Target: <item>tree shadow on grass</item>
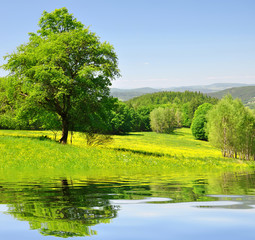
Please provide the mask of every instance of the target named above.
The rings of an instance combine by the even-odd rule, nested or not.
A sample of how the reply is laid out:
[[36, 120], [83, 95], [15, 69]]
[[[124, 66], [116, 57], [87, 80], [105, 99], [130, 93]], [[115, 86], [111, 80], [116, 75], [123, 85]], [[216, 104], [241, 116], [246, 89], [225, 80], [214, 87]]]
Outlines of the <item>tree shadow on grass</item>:
[[55, 140], [53, 140], [49, 137], [47, 135], [35, 136], [22, 136], [16, 135], [18, 136], [12, 135], [2, 135], [1, 137], [17, 138], [21, 138], [34, 139], [42, 141], [51, 141], [55, 142]]
[[185, 136], [185, 134], [178, 132], [172, 132], [170, 133], [156, 133], [159, 134], [164, 135], [168, 135], [173, 136], [171, 135], [176, 136]]
[[118, 134], [115, 135], [117, 136], [144, 136], [144, 134], [140, 133], [136, 134], [138, 133], [134, 133], [130, 132], [132, 133]]
[[175, 158], [177, 157], [169, 154], [164, 153], [152, 152], [145, 151], [141, 150], [137, 150], [124, 148], [113, 148], [114, 150], [122, 152], [128, 152], [136, 154], [144, 155], [148, 156], [163, 157], [175, 157]]
[[169, 135], [181, 136], [184, 136], [185, 134], [178, 132], [174, 132]]

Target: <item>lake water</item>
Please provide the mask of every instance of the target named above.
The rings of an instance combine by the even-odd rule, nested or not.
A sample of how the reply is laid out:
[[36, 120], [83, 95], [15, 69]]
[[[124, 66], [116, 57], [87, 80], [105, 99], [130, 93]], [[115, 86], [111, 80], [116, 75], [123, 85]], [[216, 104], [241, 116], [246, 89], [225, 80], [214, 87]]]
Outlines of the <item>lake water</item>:
[[36, 240], [42, 239], [46, 240], [67, 238], [72, 239], [128, 240], [183, 239], [194, 239], [198, 240], [221, 239], [228, 240], [243, 239], [247, 240], [255, 238], [255, 174], [249, 173], [191, 174], [193, 175], [177, 173], [162, 176], [158, 175], [134, 176], [96, 177], [81, 176], [77, 177], [35, 178], [20, 178], [16, 180], [8, 181], [4, 178], [0, 179], [0, 239], [7, 240]]

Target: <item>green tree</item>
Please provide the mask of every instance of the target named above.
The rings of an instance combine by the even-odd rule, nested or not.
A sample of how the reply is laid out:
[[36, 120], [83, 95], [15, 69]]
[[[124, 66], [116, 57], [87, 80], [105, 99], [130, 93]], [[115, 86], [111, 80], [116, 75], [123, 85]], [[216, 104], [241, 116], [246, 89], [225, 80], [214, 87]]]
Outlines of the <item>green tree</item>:
[[80, 126], [82, 121], [87, 125], [90, 114], [98, 111], [109, 95], [109, 87], [113, 79], [119, 75], [119, 71], [117, 65], [117, 57], [114, 51], [113, 46], [106, 42], [101, 43], [98, 37], [69, 14], [66, 8], [62, 8], [50, 13], [44, 12], [42, 17], [39, 22], [40, 28], [37, 33], [30, 33], [30, 37], [29, 42], [18, 47], [15, 53], [6, 56], [7, 62], [3, 67], [9, 71], [15, 82], [19, 87], [19, 94], [24, 96], [26, 103], [56, 114], [59, 116], [62, 126], [62, 135], [60, 142], [67, 143], [68, 131], [78, 125]]
[[172, 133], [174, 130], [175, 129], [180, 126], [181, 119], [180, 118], [180, 112], [174, 108], [164, 108], [160, 107], [155, 109], [150, 113], [150, 121], [152, 130], [158, 133]]
[[118, 101], [115, 102], [110, 115], [109, 118], [111, 128], [110, 131], [113, 134], [124, 134], [129, 132], [132, 131], [132, 113], [130, 109], [125, 103]]
[[[255, 161], [255, 116], [253, 112], [249, 109], [248, 108], [240, 107], [239, 113], [239, 117], [237, 123], [236, 129], [238, 137], [235, 138], [236, 150], [239, 154], [239, 158], [248, 160], [253, 158]], [[241, 100], [239, 103], [242, 106]]]
[[229, 94], [219, 102], [208, 114], [208, 122], [207, 126], [208, 136], [209, 141], [215, 146], [221, 149], [222, 153], [224, 157], [231, 156], [235, 153], [234, 144], [234, 140], [237, 136], [236, 135], [236, 130], [237, 120], [236, 113], [237, 109], [235, 109], [234, 102], [233, 98]]
[[28, 126], [28, 122], [20, 117], [23, 113], [24, 114], [23, 110], [24, 104], [24, 95], [20, 94], [18, 94], [19, 89], [20, 91], [19, 85], [15, 82], [13, 77], [7, 77], [5, 78], [0, 78], [0, 127], [6, 129], [22, 129], [27, 127]]
[[60, 8], [62, 9], [57, 9], [53, 12], [49, 13], [46, 11], [43, 12], [42, 16], [39, 21], [39, 25], [40, 29], [37, 32], [42, 36], [46, 36], [46, 37], [52, 33], [60, 33], [75, 30], [82, 30], [85, 26], [80, 22], [75, 19], [72, 14], [69, 14], [67, 9], [65, 8]]
[[215, 146], [221, 149], [224, 157], [237, 157], [248, 160], [254, 158], [255, 150], [255, 117], [253, 113], [247, 108], [245, 108], [240, 99], [233, 100], [233, 98], [229, 95], [221, 100], [213, 109], [209, 111], [208, 115], [208, 119], [207, 130], [209, 134], [209, 141]]
[[197, 139], [202, 140], [208, 140], [208, 138], [207, 133], [205, 129], [207, 121], [206, 116], [208, 112], [213, 106], [213, 105], [209, 103], [205, 103], [201, 105], [200, 105], [195, 112], [194, 115], [192, 122], [191, 128], [193, 136]]
[[189, 109], [190, 104], [188, 103], [184, 103], [182, 106], [181, 111], [182, 109], [182, 125], [185, 127], [190, 127], [191, 125], [192, 118], [189, 116], [191, 115]]
[[150, 112], [151, 112], [153, 108], [151, 107], [141, 107], [137, 109], [137, 112], [140, 120], [139, 127], [139, 131], [151, 131], [150, 122]]

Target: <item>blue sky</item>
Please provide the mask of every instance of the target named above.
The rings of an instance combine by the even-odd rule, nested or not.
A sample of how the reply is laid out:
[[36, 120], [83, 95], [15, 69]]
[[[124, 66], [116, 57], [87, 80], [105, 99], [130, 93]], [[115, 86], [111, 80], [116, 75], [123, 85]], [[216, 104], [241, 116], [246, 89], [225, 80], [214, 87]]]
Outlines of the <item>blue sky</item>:
[[[126, 88], [146, 87], [163, 88], [177, 86], [208, 84], [219, 82], [237, 82], [255, 84], [255, 0], [249, 0], [127, 0], [88, 0], [21, 0], [0, 0], [1, 4], [0, 25], [0, 65], [4, 63], [3, 56], [15, 50], [17, 46], [28, 41], [28, 32], [35, 32], [38, 28], [37, 24], [44, 10], [50, 12], [57, 8], [67, 7], [70, 13], [94, 32], [104, 41], [110, 42], [114, 47], [119, 59], [119, 66], [122, 77], [113, 82], [113, 87]], [[1, 69], [0, 76], [5, 74]]]

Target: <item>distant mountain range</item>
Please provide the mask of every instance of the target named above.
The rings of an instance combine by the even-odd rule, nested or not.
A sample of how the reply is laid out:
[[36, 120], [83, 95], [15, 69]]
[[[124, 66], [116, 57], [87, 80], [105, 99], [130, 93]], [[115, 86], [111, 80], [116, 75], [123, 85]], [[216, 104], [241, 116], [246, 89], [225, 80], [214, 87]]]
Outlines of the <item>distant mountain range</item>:
[[[140, 96], [144, 94], [157, 92], [166, 91], [180, 91], [178, 92], [191, 91], [205, 93], [209, 94], [211, 96], [210, 94], [216, 92], [228, 89], [243, 87], [247, 87], [251, 85], [239, 83], [216, 83], [214, 84], [206, 85], [186, 86], [179, 87], [163, 88], [159, 89], [149, 88], [145, 88], [125, 89], [111, 88], [111, 95], [118, 98], [123, 101], [126, 101], [134, 97]], [[219, 94], [220, 98], [221, 94]]]
[[135, 97], [137, 97], [148, 93], [152, 93], [162, 91], [164, 90], [149, 88], [141, 88], [129, 89], [125, 89], [111, 88], [111, 94], [112, 96], [117, 98], [123, 101], [126, 101]]

